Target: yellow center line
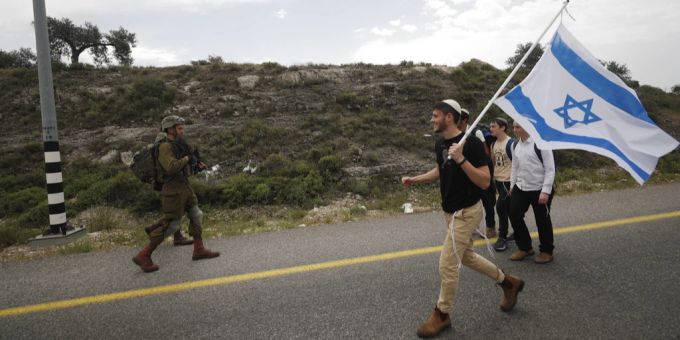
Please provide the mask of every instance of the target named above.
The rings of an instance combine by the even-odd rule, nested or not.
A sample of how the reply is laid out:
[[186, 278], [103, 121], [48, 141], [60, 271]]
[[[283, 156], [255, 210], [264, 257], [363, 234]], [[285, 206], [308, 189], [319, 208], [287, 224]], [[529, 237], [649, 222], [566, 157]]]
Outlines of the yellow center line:
[[[0, 309], [0, 317], [13, 316], [69, 308], [86, 305], [164, 294], [179, 292], [205, 287], [225, 285], [235, 283], [309, 272], [321, 270], [396, 259], [441, 252], [442, 246], [428, 247], [373, 255], [284, 268], [244, 274], [226, 276], [209, 279], [193, 281], [183, 283], [131, 290], [114, 293], [90, 296], [31, 305]], [[554, 229], [554, 234], [558, 235], [645, 222], [680, 217], [680, 211], [619, 219], [575, 226], [558, 228]], [[475, 240], [474, 246], [484, 245], [486, 240]], [[530, 235], [535, 238], [538, 234], [534, 232]], [[494, 242], [493, 238], [489, 242]]]

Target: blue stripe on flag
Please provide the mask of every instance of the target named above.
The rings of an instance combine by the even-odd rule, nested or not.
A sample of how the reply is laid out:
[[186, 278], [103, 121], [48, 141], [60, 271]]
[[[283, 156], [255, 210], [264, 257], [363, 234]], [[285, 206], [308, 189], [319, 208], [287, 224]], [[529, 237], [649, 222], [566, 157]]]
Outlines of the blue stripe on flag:
[[522, 91], [521, 86], [517, 86], [511, 91], [504, 96], [513, 106], [518, 113], [527, 118], [534, 124], [536, 131], [540, 133], [542, 139], [546, 141], [568, 142], [573, 143], [590, 145], [610, 151], [626, 163], [645, 181], [651, 176], [639, 167], [632, 161], [618, 148], [608, 140], [599, 138], [568, 134], [549, 126], [536, 110], [530, 98], [526, 97]]
[[552, 53], [566, 71], [594, 93], [612, 105], [628, 113], [637, 118], [645, 121], [655, 126], [656, 125], [648, 116], [646, 111], [638, 99], [632, 94], [624, 88], [612, 82], [597, 71], [566, 44], [559, 34], [556, 33], [551, 46]]

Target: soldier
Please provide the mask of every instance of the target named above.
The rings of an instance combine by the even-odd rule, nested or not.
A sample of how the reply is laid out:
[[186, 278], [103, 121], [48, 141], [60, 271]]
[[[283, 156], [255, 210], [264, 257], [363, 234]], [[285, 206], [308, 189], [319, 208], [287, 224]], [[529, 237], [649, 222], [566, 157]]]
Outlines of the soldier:
[[[149, 232], [149, 243], [132, 260], [146, 273], [158, 270], [158, 266], [154, 264], [151, 258], [151, 254], [162, 241], [179, 230], [181, 219], [186, 211], [190, 221], [189, 228], [194, 247], [192, 259], [197, 260], [217, 257], [221, 254], [206, 249], [203, 244], [201, 227], [203, 214], [199, 208], [197, 198], [187, 179], [191, 173], [190, 161], [192, 156], [182, 151], [183, 139], [185, 127], [185, 120], [178, 116], [168, 116], [162, 119], [161, 130], [167, 134], [167, 141], [160, 144], [158, 148], [158, 170], [159, 176], [162, 181], [161, 200], [164, 223], [160, 223], [158, 227]], [[207, 167], [201, 161], [196, 164], [197, 169], [203, 169]]]

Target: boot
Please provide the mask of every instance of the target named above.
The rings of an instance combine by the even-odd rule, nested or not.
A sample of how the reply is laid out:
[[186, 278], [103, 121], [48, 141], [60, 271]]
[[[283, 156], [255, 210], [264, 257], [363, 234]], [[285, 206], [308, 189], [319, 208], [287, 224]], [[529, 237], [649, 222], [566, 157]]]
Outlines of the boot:
[[431, 338], [437, 335], [447, 328], [451, 326], [451, 322], [449, 314], [442, 312], [436, 307], [430, 317], [418, 328], [417, 332], [417, 336], [421, 338]]
[[177, 230], [173, 235], [173, 245], [176, 246], [190, 245], [194, 243], [194, 241], [185, 237], [180, 230]]
[[155, 250], [156, 246], [153, 242], [149, 242], [149, 244], [142, 249], [136, 256], [131, 259], [136, 264], [146, 273], [157, 271], [159, 267], [153, 263], [151, 257], [151, 253]]
[[500, 305], [501, 310], [505, 312], [512, 310], [516, 303], [518, 294], [523, 290], [524, 285], [524, 281], [514, 276], [506, 274], [503, 282], [498, 284], [503, 288], [503, 296]]
[[221, 254], [218, 252], [214, 252], [209, 250], [204, 247], [202, 240], [198, 239], [194, 239], [193, 243], [194, 245], [192, 260], [196, 260], [214, 258], [219, 256]]

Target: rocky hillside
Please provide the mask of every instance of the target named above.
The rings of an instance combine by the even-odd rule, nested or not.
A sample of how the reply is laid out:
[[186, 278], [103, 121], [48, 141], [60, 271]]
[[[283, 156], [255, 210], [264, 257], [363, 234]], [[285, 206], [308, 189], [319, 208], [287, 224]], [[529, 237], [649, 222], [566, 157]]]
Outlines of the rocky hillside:
[[[380, 195], [396, 184], [398, 175], [428, 170], [434, 162], [431, 151], [434, 142], [429, 121], [433, 103], [444, 98], [455, 98], [473, 113], [480, 112], [508, 73], [473, 59], [456, 67], [437, 66], [404, 62], [399, 65], [315, 65], [284, 67], [275, 63], [253, 64], [209, 63], [163, 68], [106, 68], [54, 66], [54, 82], [68, 206], [76, 212], [90, 206], [106, 204], [142, 212], [155, 208], [142, 202], [154, 196], [147, 187], [126, 172], [124, 165], [135, 151], [152, 141], [164, 115], [177, 114], [188, 119], [188, 136], [200, 149], [207, 164], [220, 164], [220, 171], [197, 190], [207, 204], [234, 207], [250, 204], [311, 204], [332, 196], [352, 192], [371, 197]], [[37, 71], [33, 69], [0, 69], [0, 120], [4, 128], [0, 138], [0, 151], [3, 155], [0, 171], [0, 218], [37, 214], [45, 203]], [[642, 86], [637, 91], [653, 119], [676, 138], [680, 138], [680, 97], [649, 86]], [[597, 156], [568, 150], [557, 157], [561, 168], [602, 168], [614, 163]], [[665, 171], [680, 173], [680, 158], [675, 152], [665, 164]], [[494, 106], [485, 120], [504, 114]], [[256, 171], [245, 176], [242, 171], [249, 163]], [[136, 194], [121, 198], [119, 191]]]
[[[472, 60], [457, 67], [403, 64], [382, 66], [359, 64], [339, 66], [313, 65], [287, 68], [274, 63], [256, 65], [220, 63], [166, 68], [123, 68], [97, 69], [85, 66], [78, 68], [57, 68], [54, 73], [58, 120], [62, 145], [67, 152], [66, 161], [77, 158], [108, 161], [138, 148], [152, 139], [162, 116], [176, 113], [191, 121], [189, 132], [211, 162], [223, 162], [229, 171], [239, 170], [251, 160], [257, 165], [275, 152], [291, 156], [320, 147], [331, 146], [334, 154], [342, 157], [344, 168], [395, 164], [408, 167], [424, 162], [431, 163], [429, 117], [432, 104], [441, 98], [455, 98], [472, 112], [480, 112], [507, 74], [481, 61]], [[1, 141], [2, 149], [40, 140], [40, 117], [36, 70], [0, 70], [0, 120], [6, 128]], [[648, 97], [654, 97], [654, 103], [645, 103], [654, 119], [677, 138], [679, 129], [677, 98], [670, 104], [658, 101], [658, 96], [677, 97], [646, 86], [640, 92], [643, 101]], [[503, 115], [495, 106], [487, 117]]]

